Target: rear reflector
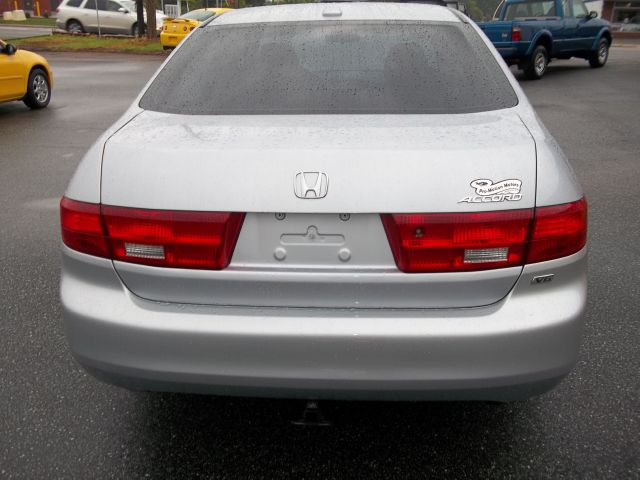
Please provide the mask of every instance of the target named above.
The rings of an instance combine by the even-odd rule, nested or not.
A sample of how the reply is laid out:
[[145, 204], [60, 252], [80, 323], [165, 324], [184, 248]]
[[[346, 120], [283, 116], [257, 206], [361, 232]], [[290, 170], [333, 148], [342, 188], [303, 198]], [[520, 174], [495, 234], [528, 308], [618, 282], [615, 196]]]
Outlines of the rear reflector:
[[587, 204], [584, 198], [573, 203], [533, 209], [475, 213], [393, 214], [382, 214], [382, 220], [397, 265], [400, 270], [411, 273], [473, 271], [516, 266], [559, 258], [578, 252], [586, 244], [587, 222]]
[[165, 267], [220, 270], [227, 267], [231, 259], [244, 217], [244, 213], [198, 212], [137, 209], [91, 204], [63, 198], [61, 202], [62, 241], [70, 248], [88, 254], [126, 262]]

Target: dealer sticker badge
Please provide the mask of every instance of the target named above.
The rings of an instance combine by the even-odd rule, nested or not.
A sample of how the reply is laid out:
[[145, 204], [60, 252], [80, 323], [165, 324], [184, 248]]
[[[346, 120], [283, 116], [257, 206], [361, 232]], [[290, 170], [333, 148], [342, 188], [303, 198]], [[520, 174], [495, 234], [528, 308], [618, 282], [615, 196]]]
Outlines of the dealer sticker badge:
[[470, 186], [475, 189], [475, 195], [462, 198], [458, 203], [484, 203], [493, 202], [518, 201], [522, 199], [521, 189], [522, 181], [517, 179], [507, 179], [495, 183], [491, 180], [487, 179], [476, 179], [470, 183]]

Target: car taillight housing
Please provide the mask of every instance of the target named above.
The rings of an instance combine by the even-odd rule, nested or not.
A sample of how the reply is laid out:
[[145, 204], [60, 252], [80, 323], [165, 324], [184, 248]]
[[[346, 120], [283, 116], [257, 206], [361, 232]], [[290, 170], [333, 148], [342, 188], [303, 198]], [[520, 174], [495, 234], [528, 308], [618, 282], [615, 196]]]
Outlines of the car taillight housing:
[[586, 244], [587, 222], [587, 204], [584, 198], [576, 202], [555, 206], [493, 212], [409, 214], [382, 214], [382, 220], [397, 266], [401, 271], [412, 273], [475, 271], [516, 266], [559, 258], [578, 252]]
[[517, 42], [521, 41], [521, 29], [518, 27], [513, 27], [511, 33], [511, 41], [513, 42]]
[[63, 197], [60, 205], [61, 225], [61, 230], [63, 243], [72, 249], [91, 255], [102, 257], [109, 257], [109, 246], [105, 234], [100, 212], [100, 205], [82, 202], [77, 202]]
[[62, 240], [69, 248], [88, 254], [120, 261], [163, 267], [220, 270], [229, 265], [244, 218], [244, 213], [153, 210], [108, 206], [75, 201], [64, 197], [61, 202]]
[[577, 252], [585, 246], [587, 237], [587, 200], [583, 198], [576, 202], [553, 206], [536, 208], [534, 222], [528, 248], [527, 263], [539, 262], [567, 256]]

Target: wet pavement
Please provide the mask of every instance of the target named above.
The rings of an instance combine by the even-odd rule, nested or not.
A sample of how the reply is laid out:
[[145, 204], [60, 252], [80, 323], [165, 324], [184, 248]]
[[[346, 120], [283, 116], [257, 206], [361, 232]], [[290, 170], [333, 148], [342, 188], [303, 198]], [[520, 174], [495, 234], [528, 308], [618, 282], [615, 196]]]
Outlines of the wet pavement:
[[57, 203], [77, 163], [92, 141], [122, 113], [157, 67], [162, 58], [113, 55], [47, 54], [55, 73], [54, 97], [48, 110], [32, 112], [19, 103], [0, 104], [0, 410], [0, 478], [268, 478], [275, 477], [302, 478], [640, 478], [640, 288], [637, 280], [640, 269], [640, 161], [640, 95], [640, 49], [612, 49], [609, 66], [593, 71], [582, 61], [554, 62], [543, 81], [521, 83], [538, 112], [569, 157], [587, 193], [590, 207], [590, 292], [582, 351], [577, 367], [557, 389], [541, 397], [515, 404], [329, 402], [319, 405], [331, 426], [303, 427], [290, 424], [300, 417], [304, 405], [301, 401], [231, 398], [130, 392], [95, 381], [74, 362], [66, 346], [58, 302], [59, 246]]

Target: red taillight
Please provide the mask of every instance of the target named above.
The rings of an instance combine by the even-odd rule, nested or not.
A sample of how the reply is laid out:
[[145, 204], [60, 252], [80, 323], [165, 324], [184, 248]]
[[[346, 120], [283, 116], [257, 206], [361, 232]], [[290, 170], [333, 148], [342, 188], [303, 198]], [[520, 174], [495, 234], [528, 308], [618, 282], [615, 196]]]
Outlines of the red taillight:
[[190, 29], [190, 31], [193, 31], [196, 27], [195, 26], [191, 26]]
[[518, 265], [522, 263], [525, 243], [533, 213], [532, 209], [496, 212], [450, 214], [446, 213], [422, 214], [384, 214], [382, 218], [398, 268], [406, 272], [434, 272], [480, 270]]
[[63, 198], [60, 205], [61, 225], [62, 241], [70, 248], [91, 255], [102, 257], [109, 257], [109, 249], [100, 215], [100, 205], [75, 201], [67, 198]]
[[517, 27], [513, 27], [511, 33], [511, 41], [513, 42], [517, 42], [521, 41], [521, 29]]
[[534, 263], [570, 255], [579, 251], [585, 246], [587, 237], [587, 200], [583, 198], [576, 202], [553, 206], [537, 208], [535, 212], [535, 221], [527, 259], [527, 263]]
[[572, 203], [534, 209], [471, 213], [395, 214], [383, 214], [382, 219], [397, 266], [401, 271], [413, 273], [464, 271], [473, 271], [516, 266], [543, 261], [570, 255], [582, 249], [586, 242], [587, 210], [585, 199]]
[[112, 257], [117, 260], [168, 267], [211, 269], [221, 269], [228, 266], [236, 243], [244, 215], [236, 213], [169, 211], [161, 210], [146, 210], [106, 206], [101, 209], [112, 249]]
[[[149, 210], [88, 204], [63, 198], [61, 205], [63, 240], [66, 245], [81, 252], [127, 262], [166, 267], [200, 269], [222, 269], [227, 267], [231, 259], [244, 217], [244, 213], [204, 212]], [[94, 248], [94, 244], [100, 245], [102, 249]]]

